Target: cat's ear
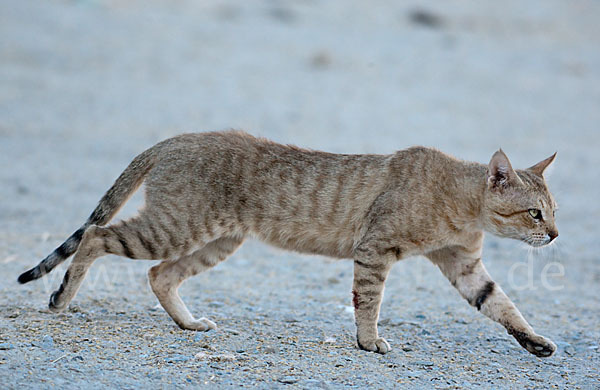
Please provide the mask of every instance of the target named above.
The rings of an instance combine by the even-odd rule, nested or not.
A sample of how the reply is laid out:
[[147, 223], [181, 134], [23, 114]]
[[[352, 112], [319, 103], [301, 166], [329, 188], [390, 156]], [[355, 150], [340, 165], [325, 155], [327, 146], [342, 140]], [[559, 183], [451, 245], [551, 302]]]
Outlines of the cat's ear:
[[553, 155], [540, 162], [529, 168], [528, 169], [528, 170], [541, 177], [548, 166], [553, 162], [555, 158], [557, 153], [555, 152]]
[[491, 158], [488, 168], [487, 184], [490, 189], [503, 189], [520, 182], [520, 179], [514, 171], [508, 158], [500, 148]]

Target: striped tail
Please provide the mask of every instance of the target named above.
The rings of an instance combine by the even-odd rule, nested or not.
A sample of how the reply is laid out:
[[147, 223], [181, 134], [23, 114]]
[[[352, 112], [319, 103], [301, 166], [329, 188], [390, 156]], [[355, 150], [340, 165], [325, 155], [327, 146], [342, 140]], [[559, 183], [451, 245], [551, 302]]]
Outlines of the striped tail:
[[86, 228], [85, 224], [84, 227], [80, 228], [74, 233], [63, 243], [44, 259], [35, 267], [25, 272], [19, 276], [18, 281], [19, 283], [23, 284], [42, 277], [71, 256], [77, 249], [81, 241]]
[[117, 213], [130, 197], [139, 187], [150, 170], [154, 166], [156, 146], [147, 150], [136, 157], [119, 177], [112, 186], [102, 198], [97, 206], [84, 225], [75, 232], [63, 243], [37, 265], [19, 276], [18, 282], [22, 284], [41, 278], [67, 259], [76, 252], [81, 242], [86, 229], [92, 225], [102, 226], [108, 223]]

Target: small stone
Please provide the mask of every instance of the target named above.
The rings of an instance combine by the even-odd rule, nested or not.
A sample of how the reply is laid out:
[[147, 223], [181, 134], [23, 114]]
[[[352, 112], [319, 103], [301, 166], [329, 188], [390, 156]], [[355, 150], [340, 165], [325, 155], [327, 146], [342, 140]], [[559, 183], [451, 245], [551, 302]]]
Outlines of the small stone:
[[299, 381], [299, 379], [293, 376], [287, 376], [279, 378], [278, 377], [277, 381], [284, 384], [293, 384]]
[[328, 344], [332, 344], [336, 343], [336, 339], [333, 337], [327, 337], [324, 342]]
[[219, 362], [231, 362], [237, 360], [236, 356], [232, 354], [228, 353], [224, 353], [226, 354], [222, 354], [214, 356], [211, 360]]
[[197, 352], [199, 353], [195, 354], [194, 358], [198, 360], [205, 360], [209, 358], [209, 355], [205, 352]]
[[53, 349], [54, 347], [54, 341], [51, 335], [46, 335], [42, 337], [41, 347], [44, 349]]
[[302, 382], [304, 388], [308, 388], [312, 389], [319, 388], [328, 388], [327, 384], [325, 382], [315, 379], [308, 379]]
[[0, 350], [10, 350], [14, 348], [14, 345], [10, 343], [0, 343]]
[[164, 359], [165, 362], [170, 363], [184, 362], [190, 360], [190, 357], [186, 355], [176, 354], [169, 356]]
[[414, 363], [421, 366], [430, 367], [435, 365], [431, 362], [425, 361], [417, 361], [418, 362]]

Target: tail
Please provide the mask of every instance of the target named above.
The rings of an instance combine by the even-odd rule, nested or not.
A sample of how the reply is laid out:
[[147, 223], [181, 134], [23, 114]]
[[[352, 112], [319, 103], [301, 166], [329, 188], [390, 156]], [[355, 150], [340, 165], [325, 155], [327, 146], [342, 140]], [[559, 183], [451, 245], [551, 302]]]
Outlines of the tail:
[[155, 146], [147, 150], [136, 157], [119, 177], [102, 198], [97, 206], [83, 226], [75, 232], [63, 243], [44, 259], [35, 267], [25, 272], [19, 276], [18, 282], [22, 284], [41, 278], [67, 259], [76, 252], [81, 242], [86, 229], [92, 225], [102, 226], [108, 223], [117, 213], [130, 197], [140, 186], [148, 173], [155, 164]]

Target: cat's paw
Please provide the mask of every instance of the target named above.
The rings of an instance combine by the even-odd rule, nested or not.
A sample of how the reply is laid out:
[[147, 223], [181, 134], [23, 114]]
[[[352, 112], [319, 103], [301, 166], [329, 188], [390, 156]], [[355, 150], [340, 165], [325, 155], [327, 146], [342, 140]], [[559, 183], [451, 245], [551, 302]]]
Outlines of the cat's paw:
[[56, 290], [58, 291], [53, 292], [50, 297], [48, 306], [49, 310], [55, 313], [57, 313], [61, 312], [65, 309], [67, 305], [65, 303], [61, 303], [60, 300], [60, 296], [62, 292], [61, 290]]
[[217, 329], [217, 325], [213, 322], [204, 317], [197, 320], [192, 321], [184, 324], [179, 324], [180, 328], [185, 330], [204, 331], [208, 331], [212, 329], [214, 330]]
[[380, 337], [370, 341], [357, 341], [359, 348], [365, 350], [385, 354], [392, 350], [389, 344], [384, 338]]
[[530, 335], [523, 333], [518, 332], [513, 335], [518, 342], [522, 346], [529, 352], [539, 357], [550, 357], [556, 350], [556, 345], [550, 340], [542, 336], [536, 334]]

